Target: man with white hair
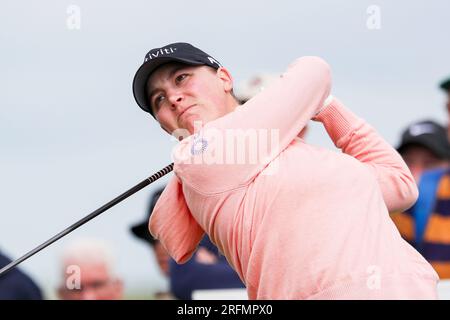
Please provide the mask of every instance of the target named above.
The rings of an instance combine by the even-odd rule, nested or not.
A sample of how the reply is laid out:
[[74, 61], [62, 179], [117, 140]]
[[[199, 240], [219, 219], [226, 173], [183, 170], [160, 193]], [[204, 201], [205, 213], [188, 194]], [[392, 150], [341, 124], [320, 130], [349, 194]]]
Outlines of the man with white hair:
[[61, 261], [62, 270], [62, 282], [58, 290], [59, 297], [63, 300], [118, 300], [123, 298], [123, 282], [115, 275], [114, 268], [114, 259], [111, 251], [109, 247], [105, 242], [95, 239], [82, 239], [76, 241], [71, 244], [64, 250]]

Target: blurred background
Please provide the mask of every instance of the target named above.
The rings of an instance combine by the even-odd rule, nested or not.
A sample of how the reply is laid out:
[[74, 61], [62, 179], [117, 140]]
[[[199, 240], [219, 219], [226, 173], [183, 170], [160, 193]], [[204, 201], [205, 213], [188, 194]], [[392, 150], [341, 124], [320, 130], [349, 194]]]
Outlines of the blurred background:
[[[419, 1], [287, 1], [234, 1], [103, 1], [48, 1], [1, 0], [0, 21], [0, 249], [12, 258], [18, 257], [171, 162], [170, 152], [175, 142], [162, 132], [153, 118], [139, 109], [134, 100], [131, 89], [132, 79], [148, 50], [174, 42], [189, 42], [210, 54], [230, 70], [237, 84], [259, 73], [281, 73], [297, 56], [320, 55], [331, 65], [333, 72], [333, 94], [345, 102], [347, 106], [370, 123], [394, 146], [399, 142], [401, 132], [410, 122], [429, 117], [446, 126], [445, 95], [437, 85], [450, 75], [450, 44], [446, 35], [450, 27], [450, 2], [441, 0]], [[156, 266], [154, 256], [144, 243], [132, 237], [129, 227], [145, 218], [149, 194], [167, 181], [166, 177], [113, 208], [20, 265], [43, 288], [47, 298], [53, 298], [60, 278], [59, 259], [62, 248], [73, 239], [86, 236], [103, 238], [113, 246], [119, 275], [123, 278], [127, 298], [150, 298], [154, 293], [167, 287], [167, 282]], [[307, 138], [310, 143], [334, 148], [321, 125], [311, 123]]]

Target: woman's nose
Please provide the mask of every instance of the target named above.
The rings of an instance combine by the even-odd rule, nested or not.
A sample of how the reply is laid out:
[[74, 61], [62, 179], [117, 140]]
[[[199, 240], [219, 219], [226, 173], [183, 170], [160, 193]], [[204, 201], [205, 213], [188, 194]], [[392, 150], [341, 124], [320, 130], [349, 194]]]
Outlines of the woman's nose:
[[183, 96], [181, 92], [175, 92], [169, 95], [169, 100], [172, 105], [172, 106], [176, 106], [178, 104], [183, 100]]

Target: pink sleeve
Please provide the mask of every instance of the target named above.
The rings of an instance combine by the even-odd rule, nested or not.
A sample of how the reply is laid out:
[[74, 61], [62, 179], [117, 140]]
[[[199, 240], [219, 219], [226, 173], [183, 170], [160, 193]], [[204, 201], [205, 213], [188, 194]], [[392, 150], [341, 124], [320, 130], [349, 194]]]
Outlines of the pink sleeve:
[[[175, 171], [179, 173], [181, 179], [189, 184], [198, 191], [207, 194], [217, 193], [237, 188], [248, 183], [258, 174], [283, 150], [293, 141], [320, 107], [329, 94], [331, 83], [330, 69], [327, 63], [318, 57], [303, 57], [294, 61], [285, 73], [270, 86], [246, 103], [227, 115], [205, 125], [198, 135], [194, 135], [182, 141], [174, 150]], [[239, 150], [239, 143], [243, 138], [253, 142], [248, 143], [243, 150]], [[239, 157], [246, 153], [246, 158], [239, 162]]]
[[347, 109], [339, 100], [335, 99], [313, 120], [322, 122], [335, 145], [345, 153], [354, 157], [366, 165], [375, 174], [382, 192], [385, 203], [390, 212], [397, 211], [404, 211], [413, 205], [417, 199], [418, 195], [418, 190], [414, 179], [404, 161], [394, 148], [385, 141], [370, 125]]
[[149, 222], [149, 230], [154, 238], [159, 239], [171, 257], [178, 263], [184, 263], [191, 258], [204, 234], [204, 232], [193, 217], [187, 206], [182, 190], [182, 187], [177, 177], [175, 175], [170, 181], [161, 195], [154, 209]]

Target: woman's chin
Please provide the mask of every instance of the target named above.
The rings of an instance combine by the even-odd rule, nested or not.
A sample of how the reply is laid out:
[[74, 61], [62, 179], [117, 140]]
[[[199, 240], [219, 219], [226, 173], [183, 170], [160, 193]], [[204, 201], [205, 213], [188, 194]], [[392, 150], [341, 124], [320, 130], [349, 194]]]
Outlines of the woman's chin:
[[197, 132], [202, 128], [204, 124], [202, 120], [197, 116], [194, 116], [186, 118], [183, 124], [180, 126], [186, 129], [192, 134], [196, 133]]

